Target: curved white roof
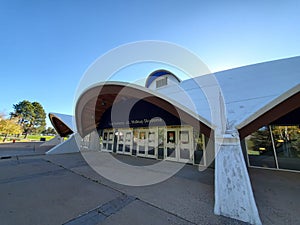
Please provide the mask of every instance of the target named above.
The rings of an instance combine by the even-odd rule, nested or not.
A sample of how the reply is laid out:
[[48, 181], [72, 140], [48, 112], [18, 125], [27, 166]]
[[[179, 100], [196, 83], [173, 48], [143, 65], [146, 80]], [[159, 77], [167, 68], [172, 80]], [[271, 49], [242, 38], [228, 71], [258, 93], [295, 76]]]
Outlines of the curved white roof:
[[[285, 59], [256, 64], [205, 75], [182, 81], [180, 84], [161, 88], [156, 91], [171, 98], [188, 108], [193, 109], [190, 105], [190, 101], [186, 101], [185, 98], [190, 98], [194, 104], [196, 112], [200, 116], [211, 122], [211, 112], [208, 101], [206, 97], [206, 93], [210, 93], [212, 90], [216, 90], [216, 86], [219, 85], [222, 91], [226, 108], [227, 119], [230, 124], [238, 128], [247, 122], [250, 117], [254, 119], [256, 114], [263, 113], [261, 110], [272, 103], [273, 105], [280, 102], [280, 96], [290, 92], [290, 94], [299, 92], [300, 76], [300, 57], [295, 57], [291, 58]], [[214, 98], [210, 98], [210, 101], [219, 101], [217, 93]]]
[[65, 114], [55, 113], [51, 112], [50, 114], [49, 112], [49, 115], [53, 115], [54, 116], [64, 123], [67, 127], [75, 133], [76, 131], [76, 127], [73, 121], [74, 121], [74, 116]]
[[[200, 76], [190, 79], [182, 81], [179, 83], [165, 86], [153, 91], [153, 94], [161, 97], [187, 112], [207, 124], [215, 125], [212, 115], [219, 115], [226, 114], [228, 124], [232, 127], [241, 128], [257, 118], [265, 112], [294, 94], [300, 92], [300, 56], [296, 57], [261, 63]], [[67, 125], [72, 131], [76, 132], [76, 127], [73, 121], [73, 116], [56, 113], [52, 113]], [[133, 84], [133, 88], [139, 89], [152, 93], [152, 91], [145, 87]], [[222, 100], [226, 108], [222, 111], [219, 107], [214, 106], [222, 106]], [[223, 95], [223, 101], [220, 96], [220, 89]], [[89, 89], [100, 84], [93, 84]], [[128, 86], [128, 83], [123, 84]]]

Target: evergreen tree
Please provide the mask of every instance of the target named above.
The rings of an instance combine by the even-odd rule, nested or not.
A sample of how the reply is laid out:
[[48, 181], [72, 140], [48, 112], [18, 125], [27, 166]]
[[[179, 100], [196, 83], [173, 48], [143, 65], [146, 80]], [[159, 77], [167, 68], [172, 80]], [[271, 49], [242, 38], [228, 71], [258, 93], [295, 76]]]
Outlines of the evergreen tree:
[[46, 114], [41, 104], [37, 102], [32, 103], [26, 100], [23, 100], [17, 104], [13, 104], [14, 112], [10, 112], [11, 118], [17, 118], [18, 122], [23, 128], [25, 135], [25, 139], [29, 133], [39, 133], [46, 129], [45, 128], [46, 122], [45, 123], [46, 115]]

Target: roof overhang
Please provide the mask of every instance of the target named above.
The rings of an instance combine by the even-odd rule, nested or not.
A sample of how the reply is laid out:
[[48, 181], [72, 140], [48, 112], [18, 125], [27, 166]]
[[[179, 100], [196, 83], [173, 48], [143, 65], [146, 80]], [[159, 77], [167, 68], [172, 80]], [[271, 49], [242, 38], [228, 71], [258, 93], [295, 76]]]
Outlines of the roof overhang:
[[76, 103], [75, 114], [76, 125], [78, 133], [83, 137], [92, 131], [97, 128], [104, 113], [107, 110], [115, 104], [127, 98], [135, 98], [142, 99], [151, 103], [165, 110], [173, 115], [178, 117], [187, 124], [200, 128], [200, 131], [209, 137], [213, 127], [204, 119], [195, 113], [176, 102], [168, 98], [139, 85], [131, 84], [123, 82], [106, 82], [96, 84], [87, 89], [81, 94]]
[[[66, 120], [71, 120], [72, 116], [59, 114], [57, 113], [49, 113], [49, 118], [53, 126], [58, 133], [61, 137], [65, 137], [69, 135], [74, 133], [74, 128], [69, 124], [70, 122]], [[66, 118], [67, 117], [69, 118]]]
[[257, 130], [263, 126], [267, 125], [287, 114], [300, 107], [300, 83], [293, 88], [281, 95], [277, 98], [255, 113], [237, 126], [241, 138], [244, 138]]

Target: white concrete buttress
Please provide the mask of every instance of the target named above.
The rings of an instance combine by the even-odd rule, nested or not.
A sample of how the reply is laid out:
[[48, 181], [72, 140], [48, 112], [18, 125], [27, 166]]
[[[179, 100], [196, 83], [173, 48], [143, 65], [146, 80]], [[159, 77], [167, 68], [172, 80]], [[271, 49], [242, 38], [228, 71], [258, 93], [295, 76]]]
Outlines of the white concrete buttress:
[[236, 130], [225, 131], [225, 134], [221, 137], [216, 137], [215, 147], [216, 151], [215, 162], [215, 202], [214, 213], [217, 215], [221, 215], [257, 225], [262, 225], [255, 201], [248, 173], [244, 159], [241, 147], [239, 136]]
[[100, 150], [100, 140], [98, 132], [96, 130], [92, 131], [89, 135], [90, 135], [89, 148], [91, 150]]
[[48, 141], [47, 141], [40, 145], [41, 146], [52, 146], [57, 145], [63, 142], [63, 138], [58, 135], [55, 136], [55, 137]]
[[45, 153], [48, 154], [61, 154], [68, 153], [79, 152], [79, 148], [77, 143], [80, 143], [81, 139], [80, 135], [77, 133], [73, 133], [69, 138], [69, 139], [54, 147]]

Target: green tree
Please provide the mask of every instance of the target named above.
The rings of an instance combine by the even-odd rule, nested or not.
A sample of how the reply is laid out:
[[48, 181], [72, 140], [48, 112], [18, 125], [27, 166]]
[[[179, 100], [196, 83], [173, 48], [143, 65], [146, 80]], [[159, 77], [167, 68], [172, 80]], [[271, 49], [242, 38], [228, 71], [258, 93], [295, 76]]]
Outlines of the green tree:
[[55, 129], [51, 127], [49, 127], [41, 133], [44, 135], [56, 135], [57, 133]]
[[34, 126], [34, 132], [36, 133], [40, 133], [45, 130], [46, 122], [46, 114], [41, 104], [37, 102], [33, 102], [32, 104], [34, 108], [34, 115], [35, 115], [33, 124]]
[[15, 119], [3, 119], [5, 118], [1, 116], [0, 119], [0, 133], [5, 135], [3, 142], [5, 141], [8, 135], [12, 135], [21, 134], [22, 132], [22, 127], [19, 125], [17, 120]]
[[27, 137], [28, 133], [31, 133], [35, 116], [34, 112], [34, 108], [31, 102], [27, 101], [28, 100], [23, 100], [23, 101], [13, 105], [14, 110], [15, 111], [10, 114], [11, 116], [11, 118], [16, 118], [18, 119], [18, 123], [23, 127], [23, 130], [25, 134], [25, 138]]
[[23, 128], [25, 135], [25, 139], [29, 133], [38, 133], [44, 130], [46, 124], [45, 120], [46, 116], [45, 112], [41, 104], [37, 102], [32, 103], [26, 100], [23, 100], [17, 104], [13, 104], [14, 112], [10, 113], [12, 119], [13, 118], [17, 118], [18, 122]]
[[251, 134], [251, 136], [250, 140], [253, 144], [253, 150], [258, 151], [262, 151], [265, 153], [271, 151], [272, 151], [272, 144], [271, 139], [270, 132], [268, 128], [269, 127], [264, 127]]

